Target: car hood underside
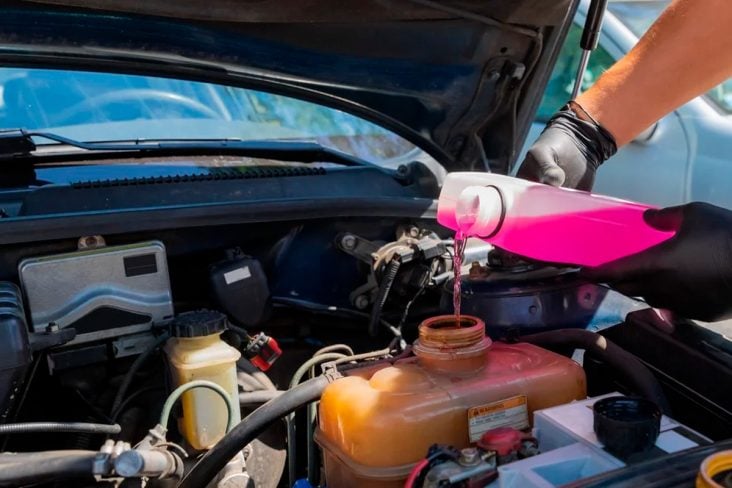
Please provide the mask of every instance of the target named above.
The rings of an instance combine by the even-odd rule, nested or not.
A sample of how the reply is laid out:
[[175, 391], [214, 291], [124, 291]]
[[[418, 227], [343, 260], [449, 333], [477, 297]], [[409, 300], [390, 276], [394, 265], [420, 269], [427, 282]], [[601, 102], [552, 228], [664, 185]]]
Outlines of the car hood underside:
[[487, 169], [508, 172], [533, 115], [568, 23], [577, 5], [575, 0], [459, 0], [434, 2], [429, 0], [367, 0], [356, 2], [333, 0], [295, 0], [263, 1], [209, 0], [202, 9], [199, 0], [170, 1], [105, 0], [6, 1], [0, 19], [0, 62], [6, 65], [26, 65], [115, 71], [187, 77], [259, 88], [308, 99], [365, 117], [397, 132], [427, 150], [450, 170]]

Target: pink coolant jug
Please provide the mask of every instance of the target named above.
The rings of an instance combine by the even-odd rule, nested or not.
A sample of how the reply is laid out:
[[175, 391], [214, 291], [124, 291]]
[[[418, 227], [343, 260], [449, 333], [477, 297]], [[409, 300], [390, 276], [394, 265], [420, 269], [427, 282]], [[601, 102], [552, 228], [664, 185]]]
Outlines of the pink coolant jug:
[[665, 241], [674, 235], [675, 231], [660, 231], [644, 223], [643, 214], [650, 206], [581, 191], [554, 187], [497, 174], [459, 172], [448, 174], [442, 188], [438, 206], [438, 222], [466, 236], [478, 237], [496, 246], [525, 257], [542, 261], [583, 266], [596, 266], [641, 251]]

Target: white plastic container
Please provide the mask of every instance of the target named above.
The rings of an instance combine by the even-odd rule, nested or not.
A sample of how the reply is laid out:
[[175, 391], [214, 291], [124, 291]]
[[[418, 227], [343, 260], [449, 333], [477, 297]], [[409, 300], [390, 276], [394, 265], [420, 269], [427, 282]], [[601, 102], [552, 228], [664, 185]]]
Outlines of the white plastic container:
[[461, 233], [467, 237], [478, 237], [496, 246], [525, 257], [548, 262], [586, 266], [594, 266], [636, 253], [667, 240], [675, 234], [675, 229], [659, 230], [648, 225], [643, 216], [649, 206], [586, 192], [550, 186], [501, 175], [482, 173], [457, 172], [448, 174], [443, 184], [438, 206], [438, 221], [443, 225]]
[[[197, 311], [179, 316], [174, 327], [174, 337], [168, 340], [165, 346], [174, 387], [196, 380], [207, 380], [218, 384], [231, 394], [235, 401], [236, 408], [234, 415], [237, 421], [242, 418], [239, 407], [236, 363], [241, 355], [239, 351], [225, 343], [219, 336], [225, 325], [225, 318], [219, 322], [211, 320], [211, 315], [203, 318], [200, 314], [218, 314], [217, 312]], [[226, 405], [218, 394], [207, 389], [195, 388], [183, 394], [181, 399], [183, 415], [179, 422], [179, 427], [187, 442], [194, 448], [200, 450], [211, 448], [226, 433], [228, 413]], [[187, 318], [195, 319], [186, 323]], [[198, 319], [192, 314], [199, 314]]]

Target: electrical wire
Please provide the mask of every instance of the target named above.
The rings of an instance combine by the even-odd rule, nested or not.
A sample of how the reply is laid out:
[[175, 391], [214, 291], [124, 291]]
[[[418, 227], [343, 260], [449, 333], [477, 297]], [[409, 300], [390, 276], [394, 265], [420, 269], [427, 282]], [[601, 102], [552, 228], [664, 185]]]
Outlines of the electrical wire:
[[183, 384], [171, 392], [164, 404], [161, 413], [159, 424], [166, 428], [168, 424], [170, 415], [173, 407], [180, 397], [185, 393], [192, 389], [199, 388], [205, 388], [216, 392], [225, 402], [227, 409], [227, 432], [234, 428], [237, 422], [235, 415], [237, 405], [233, 402], [235, 401], [225, 389], [216, 383], [204, 380], [196, 380]]
[[316, 351], [312, 356], [317, 356], [325, 353], [332, 352], [342, 351], [344, 353], [348, 355], [353, 355], [354, 353], [353, 349], [349, 346], [345, 344], [334, 344], [332, 345], [326, 346]]
[[154, 391], [161, 390], [164, 388], [161, 386], [149, 386], [138, 390], [129, 395], [111, 415], [111, 420], [116, 421], [120, 414], [122, 414], [127, 407], [134, 401], [139, 397], [145, 394]]
[[410, 472], [408, 477], [405, 483], [404, 488], [415, 488], [415, 483], [421, 474], [424, 469], [430, 464], [430, 460], [426, 458], [418, 462]]
[[[369, 320], [371, 314], [347, 308], [327, 305], [309, 301], [287, 297], [272, 297], [272, 302], [276, 305], [299, 309], [313, 313], [339, 317], [358, 318]], [[380, 321], [381, 325], [391, 331], [396, 337], [400, 337], [400, 331], [394, 326], [382, 318]]]
[[381, 315], [384, 307], [387, 301], [392, 287], [401, 266], [401, 259], [396, 253], [391, 259], [386, 267], [378, 289], [376, 298], [372, 307], [371, 312], [369, 317], [368, 332], [370, 336], [375, 337], [378, 335], [378, 327], [381, 322]]
[[4, 424], [0, 425], [0, 435], [34, 433], [85, 433], [115, 435], [121, 433], [121, 427], [117, 424], [105, 424], [78, 422], [27, 422], [21, 423]]
[[151, 357], [155, 350], [166, 342], [169, 336], [166, 332], [160, 336], [144, 351], [136, 358], [125, 375], [114, 399], [110, 411], [111, 412], [116, 412], [123, 401], [124, 397], [132, 382], [136, 374], [142, 367], [149, 357]]
[[[277, 390], [276, 386], [269, 377], [255, 366], [247, 359], [241, 358], [237, 363], [237, 375], [244, 375], [248, 376], [258, 383], [264, 390]], [[259, 389], [258, 387], [253, 389]]]
[[297, 385], [308, 372], [311, 367], [324, 362], [333, 361], [349, 357], [348, 355], [334, 352], [329, 352], [311, 358], [301, 365], [294, 374], [290, 382], [289, 388], [292, 388]]

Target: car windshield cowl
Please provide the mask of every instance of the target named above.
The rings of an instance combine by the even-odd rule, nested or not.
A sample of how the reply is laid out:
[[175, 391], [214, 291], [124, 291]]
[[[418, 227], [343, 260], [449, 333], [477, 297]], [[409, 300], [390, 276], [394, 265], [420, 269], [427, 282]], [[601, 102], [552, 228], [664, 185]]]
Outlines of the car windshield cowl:
[[[119, 152], [162, 153], [191, 153], [200, 154], [217, 153], [236, 154], [304, 163], [315, 162], [326, 162], [353, 167], [373, 167], [386, 172], [397, 173], [399, 170], [391, 170], [354, 156], [320, 144], [314, 141], [300, 140], [253, 140], [231, 139], [185, 139], [97, 141], [89, 142], [79, 141], [49, 132], [18, 129], [0, 130], [0, 160], [12, 159], [16, 161], [26, 158], [34, 164], [44, 155], [56, 155], [60, 153], [81, 151], [100, 153], [109, 152], [116, 157]], [[45, 140], [51, 143], [38, 144]]]

